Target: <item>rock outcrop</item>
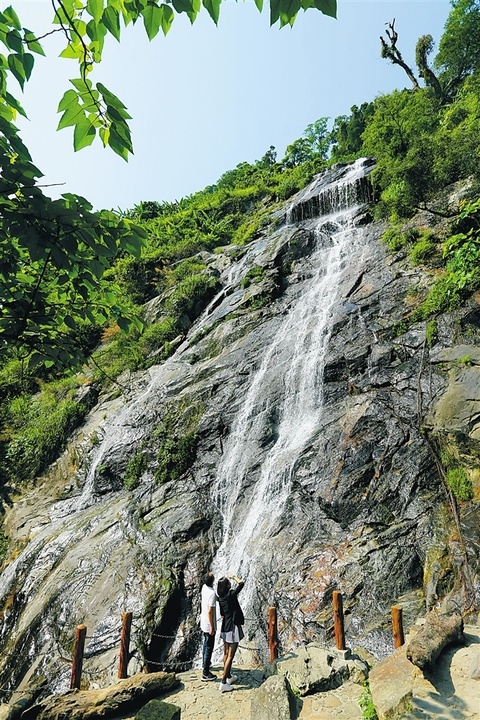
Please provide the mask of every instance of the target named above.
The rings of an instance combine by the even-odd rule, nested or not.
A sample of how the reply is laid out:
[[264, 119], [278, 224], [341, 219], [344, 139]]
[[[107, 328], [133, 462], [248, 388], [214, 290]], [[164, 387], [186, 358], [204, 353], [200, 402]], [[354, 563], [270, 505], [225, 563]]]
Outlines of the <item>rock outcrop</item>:
[[[347, 644], [361, 644], [378, 658], [393, 651], [389, 620], [390, 605], [401, 603], [406, 625], [451, 592], [466, 610], [479, 606], [478, 559], [473, 532], [478, 526], [478, 479], [473, 472], [475, 500], [459, 505], [454, 523], [430, 433], [447, 441], [452, 451], [473, 458], [480, 428], [480, 400], [476, 378], [479, 305], [474, 297], [465, 308], [440, 319], [436, 346], [428, 347], [425, 322], [401, 328], [412, 296], [424, 295], [431, 279], [421, 267], [410, 267], [401, 253], [390, 257], [380, 239], [384, 226], [370, 221], [366, 204], [316, 219], [313, 199], [321, 193], [323, 206], [329, 186], [355, 184], [355, 202], [359, 203], [370, 165], [337, 168], [316, 180], [298, 200], [272, 219], [272, 224], [233, 260], [230, 249], [210, 259], [219, 269], [222, 288], [188, 332], [171, 358], [146, 372], [122, 378], [123, 394], [101, 398], [65, 453], [48, 474], [8, 510], [5, 527], [13, 552], [0, 577], [0, 685], [10, 690], [27, 687], [34, 677], [46, 679], [50, 692], [68, 688], [72, 641], [77, 623], [88, 625], [84, 675], [105, 685], [116, 675], [121, 615], [126, 609], [134, 615], [129, 671], [188, 668], [199, 648], [199, 587], [203, 572], [213, 564], [216, 573], [245, 572], [246, 645], [254, 655], [266, 656], [266, 607], [277, 605], [282, 651], [332, 638], [331, 596], [334, 589], [343, 591]], [[141, 455], [143, 469], [133, 490], [123, 484], [129, 462]], [[462, 395], [468, 402], [459, 408], [454, 400]]]

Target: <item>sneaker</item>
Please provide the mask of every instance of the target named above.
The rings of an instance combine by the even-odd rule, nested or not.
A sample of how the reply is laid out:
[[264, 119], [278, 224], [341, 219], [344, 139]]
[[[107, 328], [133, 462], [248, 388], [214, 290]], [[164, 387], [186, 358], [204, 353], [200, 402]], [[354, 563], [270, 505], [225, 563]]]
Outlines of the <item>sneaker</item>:
[[224, 692], [228, 692], [233, 691], [233, 688], [228, 682], [226, 683], [221, 682], [219, 686], [219, 688], [222, 693]]
[[210, 672], [210, 671], [208, 672], [202, 672], [202, 675], [201, 680], [206, 682], [216, 680], [217, 678], [217, 676]]
[[234, 675], [231, 675], [231, 676], [227, 678], [227, 683], [230, 684], [230, 685], [234, 683], [238, 680], [238, 676]]

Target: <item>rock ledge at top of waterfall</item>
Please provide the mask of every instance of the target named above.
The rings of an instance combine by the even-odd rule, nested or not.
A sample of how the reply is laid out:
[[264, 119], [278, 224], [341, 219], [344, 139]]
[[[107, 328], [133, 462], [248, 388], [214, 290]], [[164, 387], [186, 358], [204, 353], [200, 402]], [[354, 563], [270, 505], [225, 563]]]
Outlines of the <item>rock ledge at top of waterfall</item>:
[[294, 198], [286, 213], [287, 224], [296, 223], [305, 220], [330, 214], [333, 212], [364, 205], [371, 203], [374, 197], [373, 188], [369, 178], [370, 173], [375, 165], [375, 160], [371, 158], [360, 158], [353, 163], [349, 164], [338, 163], [316, 175], [312, 182]]

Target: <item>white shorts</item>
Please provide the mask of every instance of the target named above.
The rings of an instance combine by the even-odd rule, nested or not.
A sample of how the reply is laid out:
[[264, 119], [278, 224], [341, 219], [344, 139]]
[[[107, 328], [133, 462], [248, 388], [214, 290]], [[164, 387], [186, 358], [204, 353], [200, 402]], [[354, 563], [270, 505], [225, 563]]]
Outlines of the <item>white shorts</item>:
[[220, 638], [228, 644], [239, 643], [244, 636], [244, 634], [241, 626], [235, 626], [233, 631], [223, 632], [220, 633]]

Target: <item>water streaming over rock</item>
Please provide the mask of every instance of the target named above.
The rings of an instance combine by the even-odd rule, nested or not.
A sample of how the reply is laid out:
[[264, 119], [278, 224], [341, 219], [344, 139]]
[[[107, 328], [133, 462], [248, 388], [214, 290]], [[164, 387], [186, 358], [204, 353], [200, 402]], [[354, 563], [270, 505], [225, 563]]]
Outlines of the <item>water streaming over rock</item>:
[[217, 574], [234, 573], [247, 578], [242, 598], [246, 606], [250, 605], [255, 587], [258, 547], [272, 542], [277, 522], [287, 502], [296, 465], [305, 448], [321, 427], [324, 366], [333, 319], [332, 309], [338, 298], [339, 281], [347, 265], [358, 263], [362, 252], [362, 233], [354, 226], [353, 219], [360, 207], [369, 201], [371, 192], [368, 176], [369, 163], [362, 159], [342, 173], [340, 179], [334, 175], [314, 182], [296, 200], [288, 212], [288, 221], [293, 223], [305, 218], [320, 215], [314, 226], [315, 249], [311, 257], [311, 275], [303, 292], [290, 307], [270, 346], [266, 348], [258, 368], [253, 372], [224, 451], [223, 459], [218, 469], [215, 490], [215, 500], [222, 513], [224, 522], [224, 536], [214, 563]]
[[[68, 656], [76, 623], [87, 623], [86, 668], [90, 677], [105, 685], [115, 677], [121, 612], [135, 613], [130, 674], [143, 667], [185, 669], [199, 648], [198, 614], [199, 580], [213, 559], [216, 575], [230, 571], [247, 575], [244, 596], [248, 634], [253, 644], [265, 637], [265, 605], [275, 603], [284, 622], [282, 641], [286, 650], [304, 641], [326, 637], [331, 589], [341, 587], [354, 611], [349, 630], [372, 652], [388, 653], [386, 634], [378, 626], [393, 600], [422, 586], [422, 562], [434, 534], [432, 504], [438, 485], [429, 452], [412, 418], [417, 413], [419, 380], [424, 362], [424, 329], [411, 330], [406, 343], [384, 332], [401, 320], [408, 288], [424, 282], [422, 270], [386, 263], [380, 225], [369, 224], [364, 205], [372, 199], [368, 160], [349, 166], [335, 166], [320, 174], [245, 247], [228, 248], [206, 259], [218, 273], [221, 289], [168, 360], [124, 381], [123, 394], [101, 398], [63, 456], [6, 514], [6, 526], [17, 550], [0, 576], [0, 685], [10, 690], [31, 673], [46, 676], [50, 689], [65, 690], [69, 682]], [[198, 410], [196, 457], [180, 478], [156, 479], [166, 422], [173, 431], [171, 441], [182, 437], [183, 418], [192, 406]], [[440, 395], [446, 379], [430, 367], [421, 397], [425, 407]], [[147, 466], [134, 488], [124, 485], [129, 461], [144, 454]]]

